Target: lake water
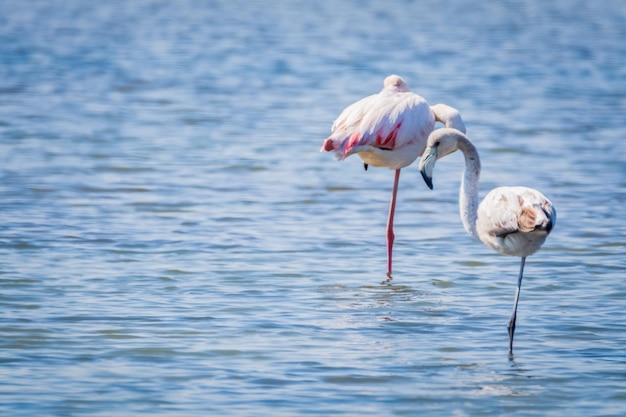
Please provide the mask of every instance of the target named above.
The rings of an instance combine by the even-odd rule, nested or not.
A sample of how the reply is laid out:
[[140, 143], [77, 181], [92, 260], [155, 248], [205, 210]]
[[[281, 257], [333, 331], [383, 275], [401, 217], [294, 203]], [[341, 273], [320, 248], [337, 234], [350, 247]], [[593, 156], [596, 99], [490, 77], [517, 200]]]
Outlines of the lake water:
[[[293, 416], [297, 415], [404, 416], [622, 416], [626, 414], [626, 8], [622, 1], [507, 1], [486, 3], [461, 1], [275, 1], [263, 5], [247, 1], [2, 1], [0, 8], [0, 414], [7, 416]], [[458, 214], [457, 199], [463, 160], [458, 154], [438, 163], [434, 192], [427, 189], [415, 164], [403, 170], [398, 200], [393, 285], [381, 285], [386, 273], [385, 228], [393, 171], [373, 168], [366, 172], [357, 156], [340, 163], [319, 149], [334, 119], [346, 105], [380, 90], [385, 75], [400, 73], [414, 90], [433, 104], [442, 102], [459, 108], [483, 160], [482, 193], [498, 185], [527, 185], [545, 192], [559, 210], [557, 226], [541, 250], [528, 259], [519, 307], [514, 357], [508, 355], [506, 326], [511, 310], [520, 259], [500, 256], [464, 233]]]

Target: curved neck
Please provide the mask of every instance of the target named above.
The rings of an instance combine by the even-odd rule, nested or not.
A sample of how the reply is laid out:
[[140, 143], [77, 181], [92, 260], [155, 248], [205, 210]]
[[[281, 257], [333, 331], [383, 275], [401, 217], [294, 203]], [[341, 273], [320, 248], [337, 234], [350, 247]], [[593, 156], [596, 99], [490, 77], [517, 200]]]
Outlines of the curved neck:
[[435, 116], [435, 120], [445, 125], [446, 128], [453, 128], [458, 130], [465, 134], [466, 132], [466, 128], [460, 113], [456, 108], [441, 103], [430, 107]]
[[465, 160], [465, 170], [463, 175], [460, 189], [459, 204], [460, 215], [465, 229], [468, 233], [476, 239], [480, 241], [476, 228], [478, 203], [478, 186], [481, 167], [479, 155], [474, 145], [467, 139], [463, 137], [458, 141], [458, 149], [463, 153]]

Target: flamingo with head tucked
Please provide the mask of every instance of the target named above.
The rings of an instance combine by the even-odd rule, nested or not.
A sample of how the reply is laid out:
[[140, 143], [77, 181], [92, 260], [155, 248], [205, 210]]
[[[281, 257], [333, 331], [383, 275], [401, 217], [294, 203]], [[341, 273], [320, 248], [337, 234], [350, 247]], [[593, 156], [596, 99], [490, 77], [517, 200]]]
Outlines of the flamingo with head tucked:
[[324, 140], [321, 150], [331, 152], [341, 161], [351, 155], [356, 154], [363, 160], [365, 171], [369, 166], [384, 167], [395, 170], [395, 175], [389, 210], [387, 226], [387, 252], [388, 256], [387, 281], [392, 280], [392, 255], [395, 236], [393, 230], [393, 225], [400, 170], [414, 162], [424, 151], [427, 138], [434, 128], [436, 122], [440, 122], [449, 127], [465, 132], [465, 126], [458, 110], [442, 103], [431, 107], [424, 98], [410, 91], [404, 79], [397, 75], [391, 75], [386, 78], [381, 92], [364, 98], [348, 106], [333, 123], [330, 136]]
[[522, 257], [512, 314], [508, 323], [509, 343], [509, 352], [512, 353], [518, 303], [526, 257], [536, 252], [542, 245], [556, 223], [556, 210], [548, 199], [537, 190], [525, 187], [499, 187], [490, 191], [479, 205], [478, 200], [478, 184], [481, 167], [478, 152], [470, 140], [462, 133], [454, 129], [438, 129], [429, 136], [426, 149], [420, 162], [420, 171], [429, 188], [433, 189], [432, 176], [436, 161], [458, 150], [465, 155], [465, 169], [461, 184], [459, 203], [461, 217], [465, 230], [472, 236], [498, 252], [505, 255]]

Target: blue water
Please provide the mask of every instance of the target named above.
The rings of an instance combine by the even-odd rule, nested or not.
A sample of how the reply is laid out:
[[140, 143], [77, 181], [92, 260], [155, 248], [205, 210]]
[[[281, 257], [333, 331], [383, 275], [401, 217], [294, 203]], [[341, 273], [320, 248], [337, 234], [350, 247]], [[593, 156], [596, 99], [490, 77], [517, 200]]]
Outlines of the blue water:
[[[2, 1], [0, 5], [0, 410], [1, 416], [421, 415], [436, 416], [621, 416], [626, 414], [626, 215], [626, 7], [621, 1], [510, 1], [483, 3], [459, 1], [277, 1], [263, 5], [247, 1]], [[386, 274], [385, 225], [393, 172], [374, 168], [365, 172], [357, 156], [340, 163], [318, 150], [343, 107], [380, 89], [385, 75], [402, 74], [413, 90], [434, 104], [442, 101], [459, 109], [482, 156], [482, 193], [498, 185], [527, 185], [543, 191], [560, 213], [556, 228], [540, 251], [528, 259], [520, 301], [514, 357], [508, 356], [506, 325], [511, 311], [519, 260], [498, 255], [464, 233], [458, 216], [457, 199], [463, 159], [458, 154], [438, 163], [434, 192], [427, 189], [414, 165], [403, 170], [397, 208], [393, 285], [380, 285]]]

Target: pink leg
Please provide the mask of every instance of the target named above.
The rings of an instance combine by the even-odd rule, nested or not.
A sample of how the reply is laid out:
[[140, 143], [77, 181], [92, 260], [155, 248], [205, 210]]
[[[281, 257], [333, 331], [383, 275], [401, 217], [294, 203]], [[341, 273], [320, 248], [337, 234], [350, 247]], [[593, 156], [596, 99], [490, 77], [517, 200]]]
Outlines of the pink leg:
[[400, 173], [400, 169], [396, 169], [395, 174], [394, 185], [393, 187], [389, 210], [387, 226], [387, 240], [388, 262], [387, 282], [392, 281], [392, 257], [393, 245], [395, 238], [393, 230], [393, 225], [395, 209]]

